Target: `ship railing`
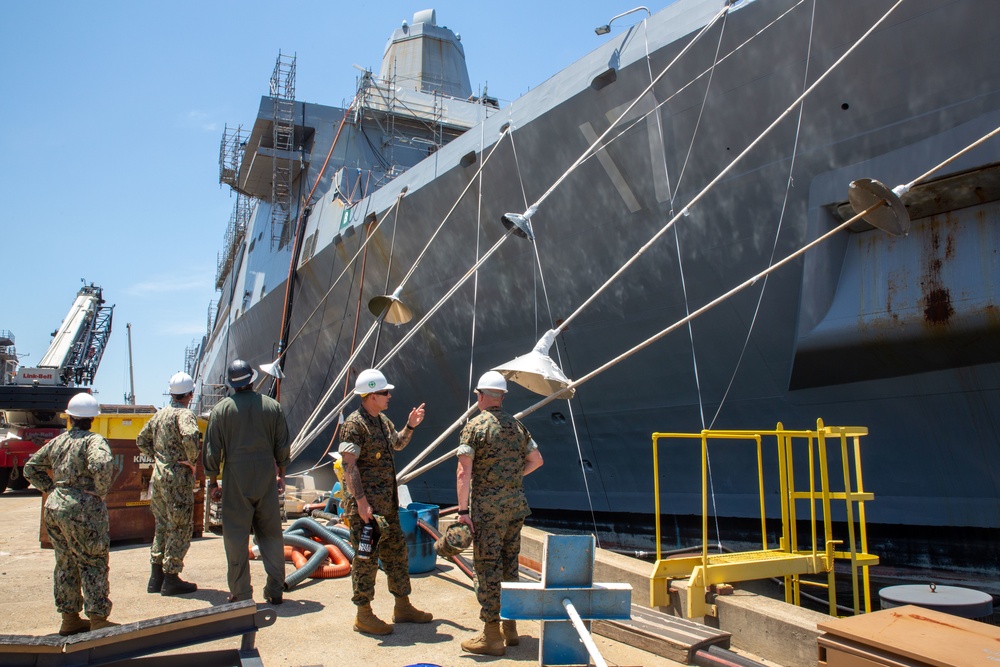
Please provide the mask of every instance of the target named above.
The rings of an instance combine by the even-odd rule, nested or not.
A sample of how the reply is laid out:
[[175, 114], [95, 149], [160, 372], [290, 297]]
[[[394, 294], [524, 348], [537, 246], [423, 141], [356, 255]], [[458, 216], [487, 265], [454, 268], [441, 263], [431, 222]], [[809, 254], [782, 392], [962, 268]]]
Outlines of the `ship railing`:
[[499, 103], [494, 104], [475, 97], [465, 98], [452, 96], [436, 91], [421, 91], [401, 84], [403, 80], [383, 81], [368, 79], [361, 83], [359, 95], [360, 106], [375, 112], [389, 113], [398, 118], [409, 118], [425, 124], [436, 134], [440, 132], [442, 126], [446, 126], [466, 130], [482, 120], [482, 114], [491, 115], [492, 111], [498, 110]]
[[[875, 496], [864, 491], [859, 440], [868, 433], [867, 427], [828, 427], [818, 418], [816, 430], [788, 430], [779, 422], [774, 430], [704, 430], [698, 433], [652, 433], [657, 559], [650, 577], [651, 607], [670, 605], [670, 579], [688, 578], [685, 614], [690, 618], [716, 615], [717, 607], [706, 600], [710, 589], [723, 584], [766, 578], [783, 577], [786, 602], [801, 605], [804, 586], [826, 589], [829, 614], [837, 616], [835, 565], [838, 560], [850, 562], [854, 614], [871, 612], [871, 589], [868, 568], [879, 563], [878, 557], [868, 553], [865, 503]], [[761, 532], [761, 550], [718, 554], [709, 554], [709, 513], [708, 442], [752, 443], [755, 449]], [[693, 441], [701, 442], [701, 476], [702, 550], [699, 556], [665, 559], [661, 550], [659, 448], [661, 441]], [[777, 463], [782, 534], [776, 547], [768, 544], [764, 454], [764, 439], [775, 442], [775, 455], [767, 458]], [[846, 527], [846, 539], [834, 539], [835, 522]], [[810, 526], [807, 534], [800, 530], [800, 520]], [[677, 474], [676, 465], [670, 471]]]

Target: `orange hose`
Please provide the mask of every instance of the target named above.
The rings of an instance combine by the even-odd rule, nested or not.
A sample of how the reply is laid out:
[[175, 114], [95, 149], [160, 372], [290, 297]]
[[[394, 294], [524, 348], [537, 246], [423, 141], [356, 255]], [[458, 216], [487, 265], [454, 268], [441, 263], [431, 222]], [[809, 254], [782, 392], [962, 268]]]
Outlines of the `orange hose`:
[[[331, 578], [338, 578], [346, 576], [351, 573], [351, 565], [346, 558], [336, 546], [329, 544], [324, 545], [333, 564], [320, 565], [310, 576], [310, 578], [326, 579]], [[296, 569], [303, 567], [307, 563], [308, 559], [303, 550], [297, 547], [289, 547], [291, 550], [291, 560]]]
[[332, 564], [321, 566], [310, 576], [314, 578], [337, 578], [349, 575], [351, 571], [351, 564], [338, 548], [334, 545], [328, 543], [326, 546]]

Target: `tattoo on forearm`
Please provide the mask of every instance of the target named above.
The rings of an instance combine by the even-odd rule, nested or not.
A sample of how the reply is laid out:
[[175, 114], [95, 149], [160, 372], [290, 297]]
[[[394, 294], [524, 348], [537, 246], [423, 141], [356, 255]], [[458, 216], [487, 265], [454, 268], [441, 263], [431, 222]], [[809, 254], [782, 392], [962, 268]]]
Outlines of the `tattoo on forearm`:
[[347, 464], [345, 472], [345, 481], [351, 493], [357, 498], [365, 496], [361, 480], [360, 472], [355, 462], [352, 462]]
[[404, 428], [403, 430], [397, 433], [397, 440], [393, 450], [400, 450], [407, 446], [411, 439], [412, 438], [413, 430]]

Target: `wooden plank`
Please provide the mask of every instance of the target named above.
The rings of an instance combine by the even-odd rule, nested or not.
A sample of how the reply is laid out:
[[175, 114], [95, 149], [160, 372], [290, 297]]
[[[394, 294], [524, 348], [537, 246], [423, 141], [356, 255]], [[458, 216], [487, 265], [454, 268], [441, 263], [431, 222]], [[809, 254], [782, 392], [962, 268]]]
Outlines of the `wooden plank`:
[[862, 615], [834, 620], [817, 625], [820, 630], [860, 645], [876, 649], [903, 662], [909, 661], [941, 667], [995, 667], [1000, 659], [1000, 628], [984, 623], [928, 609], [909, 605]]
[[884, 652], [870, 647], [864, 646], [846, 639], [826, 634], [818, 637], [819, 658], [817, 667], [928, 667], [927, 663], [919, 662], [896, 656], [891, 656]]
[[631, 607], [632, 616], [631, 620], [617, 621], [594, 620], [592, 624], [592, 632], [675, 661], [689, 664], [693, 662], [695, 652], [712, 645], [728, 649], [730, 645], [731, 633], [712, 628], [689, 620], [665, 614], [633, 603]]

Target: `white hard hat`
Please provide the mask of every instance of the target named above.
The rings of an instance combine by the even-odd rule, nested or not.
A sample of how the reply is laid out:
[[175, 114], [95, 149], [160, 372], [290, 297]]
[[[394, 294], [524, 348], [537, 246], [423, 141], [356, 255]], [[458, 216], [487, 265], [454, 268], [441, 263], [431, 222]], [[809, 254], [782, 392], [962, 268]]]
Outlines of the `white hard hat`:
[[100, 407], [98, 402], [90, 393], [80, 393], [73, 396], [70, 400], [67, 407], [66, 413], [72, 417], [87, 418], [92, 418], [100, 415]]
[[179, 372], [170, 377], [169, 388], [169, 393], [173, 395], [180, 396], [190, 393], [194, 390], [194, 382], [191, 376], [184, 372]]
[[379, 370], [373, 369], [368, 369], [359, 373], [356, 381], [355, 390], [355, 394], [359, 395], [363, 395], [380, 391], [394, 389], [394, 386], [388, 383], [385, 377]]
[[490, 390], [496, 392], [507, 393], [507, 385], [506, 380], [501, 373], [491, 370], [483, 374], [480, 378], [476, 387], [476, 391], [483, 390]]

